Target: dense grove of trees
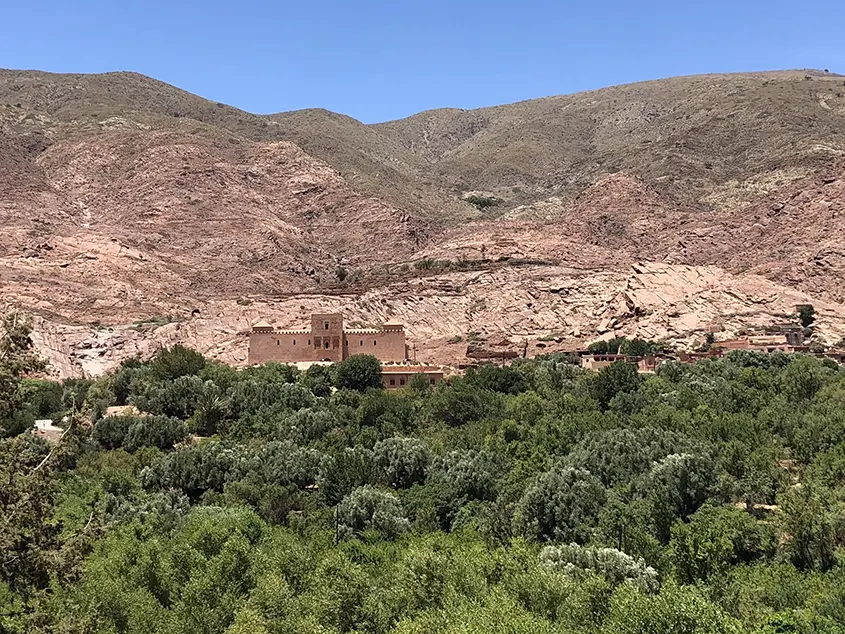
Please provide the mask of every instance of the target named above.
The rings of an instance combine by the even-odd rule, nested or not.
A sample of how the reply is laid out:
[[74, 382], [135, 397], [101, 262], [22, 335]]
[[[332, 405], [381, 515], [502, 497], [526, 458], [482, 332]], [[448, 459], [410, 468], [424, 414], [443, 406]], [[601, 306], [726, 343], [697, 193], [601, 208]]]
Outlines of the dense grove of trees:
[[[176, 346], [145, 362], [133, 359], [97, 381], [34, 381], [23, 377], [36, 368], [23, 322], [8, 322], [0, 356], [0, 632], [330, 633], [639, 633], [845, 632], [845, 370], [810, 356], [739, 352], [693, 365], [669, 363], [647, 377], [620, 363], [593, 374], [557, 357], [517, 361], [510, 367], [485, 366], [433, 388], [421, 380], [393, 393], [379, 388], [377, 365], [365, 357], [303, 373], [276, 363], [238, 371]], [[68, 429], [59, 445], [50, 445], [23, 430], [41, 417], [51, 417]], [[116, 403], [135, 405], [132, 415], [103, 416]]]

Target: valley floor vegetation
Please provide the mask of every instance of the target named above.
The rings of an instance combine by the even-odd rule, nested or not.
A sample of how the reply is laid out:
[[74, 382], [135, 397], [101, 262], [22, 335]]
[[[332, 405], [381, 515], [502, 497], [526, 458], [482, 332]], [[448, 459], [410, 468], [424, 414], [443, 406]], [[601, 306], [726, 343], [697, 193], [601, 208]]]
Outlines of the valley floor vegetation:
[[[423, 379], [396, 393], [378, 388], [378, 364], [368, 357], [353, 357], [332, 369], [317, 366], [303, 373], [280, 363], [235, 370], [182, 347], [163, 349], [151, 361], [130, 360], [99, 380], [42, 381], [24, 378], [39, 370], [23, 319], [5, 318], [0, 364], [0, 632], [113, 633], [582, 633], [586, 634], [844, 632], [845, 621], [845, 371], [831, 362], [806, 356], [741, 352], [693, 365], [667, 364], [647, 377], [621, 362], [596, 373], [582, 370], [564, 356], [519, 360], [509, 367], [484, 366], [432, 389]], [[66, 429], [60, 442], [50, 444], [30, 432], [33, 420], [51, 418]], [[122, 415], [107, 415], [115, 405], [134, 405]]]

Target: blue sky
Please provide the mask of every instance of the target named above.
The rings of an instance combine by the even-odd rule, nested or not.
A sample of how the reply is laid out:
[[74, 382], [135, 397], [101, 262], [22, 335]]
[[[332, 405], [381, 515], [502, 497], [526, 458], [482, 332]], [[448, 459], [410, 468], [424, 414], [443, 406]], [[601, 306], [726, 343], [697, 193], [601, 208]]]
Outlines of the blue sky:
[[138, 71], [208, 98], [261, 114], [308, 107], [323, 107], [370, 122], [394, 119], [434, 107], [474, 108], [640, 80], [694, 73], [812, 67], [845, 73], [845, 0], [731, 0], [663, 0], [574, 2], [543, 0], [395, 0], [301, 1], [217, 0], [51, 0], [5, 1], [0, 6], [0, 67], [72, 72]]

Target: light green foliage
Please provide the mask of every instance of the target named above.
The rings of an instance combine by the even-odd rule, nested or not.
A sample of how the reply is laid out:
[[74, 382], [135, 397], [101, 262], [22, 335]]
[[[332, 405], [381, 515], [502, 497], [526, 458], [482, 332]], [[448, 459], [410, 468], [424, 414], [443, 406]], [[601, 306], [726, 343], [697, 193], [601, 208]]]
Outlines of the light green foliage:
[[431, 458], [429, 449], [426, 443], [420, 439], [395, 437], [378, 442], [374, 448], [374, 457], [388, 485], [397, 488], [406, 488], [425, 479], [429, 463]]
[[658, 574], [656, 570], [647, 566], [642, 559], [636, 560], [625, 553], [612, 548], [593, 548], [572, 544], [561, 546], [545, 546], [540, 554], [540, 562], [546, 567], [576, 579], [582, 579], [592, 574], [604, 576], [613, 587], [626, 582], [643, 592], [655, 592], [659, 587]]
[[368, 485], [353, 490], [343, 498], [337, 510], [338, 520], [338, 533], [341, 538], [348, 538], [360, 534], [366, 530], [374, 530], [389, 539], [395, 538], [410, 530], [410, 524], [405, 516], [399, 499], [392, 493], [380, 490]]
[[758, 521], [747, 512], [732, 507], [707, 505], [691, 516], [689, 523], [677, 522], [671, 528], [671, 539], [667, 555], [674, 575], [681, 583], [694, 583], [698, 581], [705, 581], [714, 575], [725, 574], [735, 565], [773, 556], [776, 548], [776, 536], [772, 526]]
[[586, 470], [560, 467], [547, 472], [540, 476], [536, 482], [527, 489], [519, 504], [519, 512], [522, 518], [525, 535], [541, 540], [570, 541], [585, 543], [591, 536], [600, 511], [606, 500], [606, 491], [599, 481]]
[[741, 630], [739, 623], [710, 602], [696, 590], [690, 588], [666, 587], [657, 595], [646, 595], [622, 584], [614, 594], [608, 618], [603, 633], [610, 634], [740, 634]]

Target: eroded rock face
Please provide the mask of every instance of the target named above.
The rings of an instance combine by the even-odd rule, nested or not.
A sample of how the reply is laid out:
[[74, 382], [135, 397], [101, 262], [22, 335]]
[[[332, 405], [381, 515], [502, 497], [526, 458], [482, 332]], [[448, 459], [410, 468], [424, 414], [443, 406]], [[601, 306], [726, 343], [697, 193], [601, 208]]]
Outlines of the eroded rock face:
[[796, 304], [813, 302], [818, 314], [816, 332], [821, 341], [836, 342], [845, 334], [845, 305], [823, 302], [755, 275], [734, 276], [718, 268], [642, 262], [624, 271], [583, 270], [566, 267], [533, 266], [450, 274], [400, 282], [369, 291], [355, 298], [314, 294], [293, 296], [275, 300], [257, 299], [244, 306], [234, 301], [212, 301], [200, 313], [181, 321], [158, 326], [147, 324], [101, 328], [56, 325], [42, 320], [37, 326], [36, 344], [47, 352], [57, 371], [64, 376], [101, 374], [131, 355], [150, 356], [160, 347], [181, 343], [197, 349], [212, 358], [242, 366], [247, 359], [247, 335], [251, 324], [263, 319], [284, 328], [306, 328], [311, 312], [343, 312], [347, 324], [370, 327], [394, 318], [405, 323], [410, 347], [420, 361], [457, 365], [465, 360], [468, 333], [474, 332], [488, 347], [532, 355], [576, 348], [591, 340], [622, 335], [664, 340], [686, 349], [701, 344], [709, 331], [726, 338], [744, 330], [782, 323], [790, 318]]
[[[138, 75], [67, 76], [0, 70], [0, 288], [3, 302], [22, 306], [37, 316], [35, 342], [58, 376], [98, 375], [132, 355], [150, 356], [158, 347], [180, 342], [232, 364], [245, 363], [248, 326], [262, 318], [290, 328], [306, 324], [311, 311], [343, 311], [348, 322], [371, 326], [395, 317], [405, 323], [418, 360], [446, 363], [462, 362], [470, 337], [474, 345], [529, 354], [574, 348], [594, 338], [633, 335], [693, 346], [709, 331], [734, 332], [786, 320], [796, 303], [812, 303], [818, 312], [817, 338], [832, 344], [842, 338], [845, 291], [845, 123], [842, 100], [826, 75], [811, 83], [789, 73], [676, 79], [473, 111], [435, 111], [373, 127], [323, 110], [261, 117], [216, 104]], [[498, 204], [478, 209], [460, 199], [473, 193]], [[777, 112], [768, 112], [771, 97], [783, 98]]]

